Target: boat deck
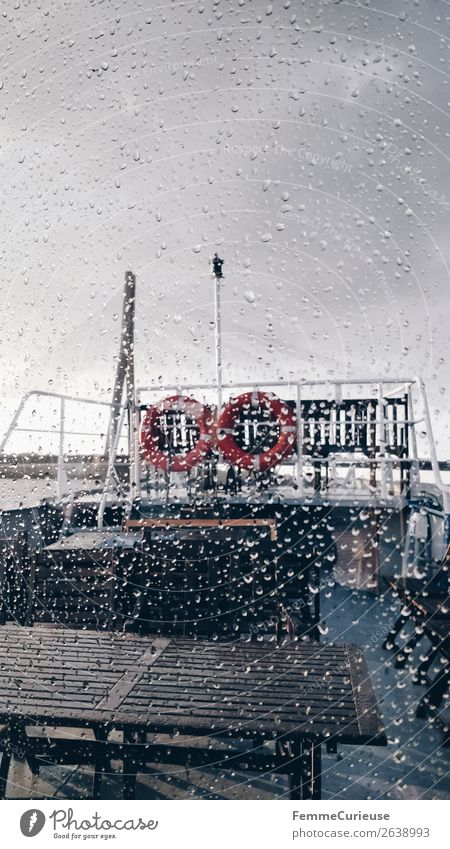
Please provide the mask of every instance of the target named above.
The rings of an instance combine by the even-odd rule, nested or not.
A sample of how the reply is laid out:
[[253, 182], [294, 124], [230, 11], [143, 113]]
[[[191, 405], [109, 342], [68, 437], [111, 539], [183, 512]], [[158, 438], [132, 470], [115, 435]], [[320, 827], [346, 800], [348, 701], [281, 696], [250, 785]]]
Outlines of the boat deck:
[[[36, 773], [41, 762], [73, 765], [90, 762], [94, 767], [93, 795], [100, 799], [103, 774], [112, 771], [111, 759], [123, 760], [123, 795], [134, 798], [136, 773], [160, 762], [178, 766], [207, 765], [219, 772], [245, 768], [265, 774], [288, 773], [290, 799], [321, 798], [321, 751], [323, 743], [336, 750], [338, 745], [387, 745], [364, 657], [358, 647], [295, 641], [279, 646], [273, 643], [238, 640], [226, 643], [181, 638], [143, 637], [106, 632], [99, 633], [41, 626], [26, 628], [9, 624], [0, 629], [1, 680], [0, 689], [0, 718], [6, 725], [0, 773], [2, 790], [7, 787], [10, 749], [22, 747], [25, 759]], [[59, 729], [75, 726], [79, 733], [89, 727], [97, 738], [92, 743], [70, 733], [58, 738], [39, 732], [39, 726], [49, 722]], [[124, 742], [109, 740], [110, 733], [120, 731]], [[165, 745], [159, 738], [162, 734], [178, 738]]]
[[[434, 799], [447, 798], [450, 790], [450, 749], [442, 746], [442, 731], [435, 724], [415, 717], [416, 708], [423, 695], [423, 687], [413, 685], [413, 672], [409, 669], [395, 670], [394, 661], [381, 647], [398, 610], [398, 603], [389, 595], [381, 597], [335, 585], [322, 590], [323, 640], [357, 644], [363, 649], [388, 742], [386, 747], [369, 747], [363, 744], [341, 747], [336, 754], [324, 752], [322, 756], [322, 799]], [[183, 766], [166, 764], [160, 762], [147, 766], [137, 777], [136, 798], [259, 799], [284, 799], [289, 797], [288, 779], [285, 775], [251, 773], [237, 769], [232, 772], [197, 766], [187, 769]], [[93, 768], [89, 765], [61, 766], [51, 763], [41, 767], [39, 777], [33, 775], [25, 763], [18, 760], [12, 764], [7, 798], [86, 798], [91, 794]], [[112, 762], [113, 770], [103, 778], [102, 799], [120, 798], [122, 791], [120, 764]], [[88, 729], [83, 732], [83, 739], [94, 738]], [[171, 742], [172, 736], [160, 735], [160, 741]], [[76, 735], [81, 733], [74, 727], [71, 732]]]

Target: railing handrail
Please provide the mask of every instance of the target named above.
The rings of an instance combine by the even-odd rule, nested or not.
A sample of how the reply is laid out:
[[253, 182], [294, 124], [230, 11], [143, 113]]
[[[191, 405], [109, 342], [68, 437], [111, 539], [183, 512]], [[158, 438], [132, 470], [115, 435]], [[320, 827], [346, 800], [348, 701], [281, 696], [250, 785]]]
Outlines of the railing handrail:
[[29, 398], [33, 396], [52, 397], [63, 400], [111, 407], [111, 403], [107, 401], [102, 401], [97, 399], [87, 398], [81, 396], [77, 396], [43, 390], [31, 390], [24, 394], [21, 400], [21, 404], [25, 403]]
[[[325, 386], [332, 387], [337, 385], [341, 386], [362, 385], [397, 385], [408, 388], [416, 382], [416, 378], [406, 378], [368, 378], [322, 379], [314, 380], [294, 379], [273, 381], [269, 380], [261, 380], [257, 382], [225, 382], [221, 384], [223, 389], [239, 388], [244, 389], [256, 389], [262, 386], [281, 387], [292, 388], [310, 386]], [[137, 395], [141, 392], [172, 391], [183, 389], [197, 389], [217, 391], [217, 383], [193, 383], [185, 381], [174, 384], [160, 384], [137, 386], [136, 391]]]
[[3, 453], [6, 445], [11, 435], [16, 429], [16, 424], [28, 400], [34, 396], [56, 398], [61, 402], [65, 401], [82, 403], [103, 406], [111, 408], [111, 403], [103, 401], [64, 394], [52, 392], [45, 390], [30, 390], [22, 396], [21, 400], [13, 415], [9, 425], [0, 443], [0, 453]]

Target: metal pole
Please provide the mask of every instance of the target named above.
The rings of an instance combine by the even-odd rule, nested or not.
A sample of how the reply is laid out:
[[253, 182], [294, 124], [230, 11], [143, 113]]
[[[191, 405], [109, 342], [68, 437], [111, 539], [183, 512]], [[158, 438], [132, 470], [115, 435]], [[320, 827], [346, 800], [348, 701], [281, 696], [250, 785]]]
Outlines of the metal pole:
[[377, 401], [378, 399], [378, 413], [377, 418], [379, 422], [379, 444], [381, 491], [381, 498], [385, 500], [387, 491], [386, 486], [386, 465], [385, 461], [386, 451], [386, 431], [385, 414], [383, 392], [382, 385], [378, 383]]
[[434, 482], [436, 486], [441, 492], [443, 500], [443, 510], [446, 515], [450, 512], [450, 489], [444, 483], [441, 476], [434, 438], [428, 402], [423, 381], [418, 377], [416, 381], [420, 394], [422, 402], [424, 415], [425, 429], [429, 444], [431, 466], [434, 476]]
[[59, 500], [61, 500], [68, 495], [68, 481], [64, 466], [64, 453], [65, 409], [65, 399], [61, 397], [60, 406], [60, 429], [59, 450], [57, 476], [57, 496]]
[[411, 447], [412, 458], [408, 488], [410, 491], [420, 485], [420, 467], [418, 455], [417, 437], [416, 430], [416, 422], [414, 418], [415, 412], [413, 395], [411, 386], [409, 386], [407, 393], [407, 419], [410, 423], [408, 425]]
[[103, 526], [103, 518], [109, 495], [113, 494], [112, 485], [112, 481], [119, 442], [123, 426], [125, 411], [125, 405], [123, 405], [121, 411], [119, 423], [116, 432], [114, 443], [111, 448], [103, 493], [101, 498], [97, 520], [97, 525], [100, 530]]
[[129, 270], [125, 276], [124, 310], [123, 323], [124, 332], [123, 341], [124, 352], [126, 363], [125, 373], [126, 383], [126, 396], [129, 413], [129, 447], [130, 469], [130, 498], [131, 502], [140, 495], [140, 475], [139, 452], [139, 411], [136, 404], [134, 342], [135, 322], [136, 276]]
[[34, 393], [30, 392], [24, 395], [20, 403], [2, 440], [0, 444], [0, 453], [4, 452], [7, 444], [12, 434], [15, 429], [20, 416], [25, 405], [28, 399]]
[[216, 361], [217, 404], [218, 414], [220, 414], [222, 407], [222, 350], [221, 327], [221, 292], [220, 294], [221, 278], [216, 274], [215, 283], [215, 339]]
[[300, 496], [303, 496], [304, 491], [303, 470], [303, 445], [302, 422], [301, 395], [301, 391], [300, 384], [297, 384], [296, 389], [296, 428], [297, 432], [296, 437], [296, 442], [297, 458], [296, 465], [297, 467], [296, 472], [298, 489]]
[[138, 401], [135, 399], [132, 406], [133, 414], [132, 418], [133, 426], [133, 431], [134, 449], [133, 453], [134, 465], [134, 469], [132, 485], [132, 497], [140, 498], [141, 494], [141, 475], [140, 452], [139, 433], [140, 435], [140, 407]]
[[224, 262], [215, 252], [212, 262], [212, 269], [215, 276], [215, 339], [216, 361], [216, 378], [217, 400], [217, 415], [220, 415], [222, 407], [222, 392], [223, 388], [222, 373], [222, 349], [221, 326], [221, 294], [220, 290], [222, 275], [223, 277], [222, 268]]

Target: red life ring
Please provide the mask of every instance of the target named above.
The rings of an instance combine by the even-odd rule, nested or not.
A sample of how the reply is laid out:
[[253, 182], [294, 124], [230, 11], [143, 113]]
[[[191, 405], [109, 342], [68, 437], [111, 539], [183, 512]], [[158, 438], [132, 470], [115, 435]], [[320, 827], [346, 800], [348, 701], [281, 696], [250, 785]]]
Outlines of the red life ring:
[[[181, 472], [189, 470], [203, 459], [210, 447], [212, 436], [212, 415], [209, 409], [194, 399], [176, 395], [167, 398], [148, 408], [143, 419], [141, 431], [141, 442], [143, 458], [157, 468], [166, 471]], [[191, 418], [195, 420], [200, 432], [199, 438], [194, 448], [184, 454], [174, 454], [170, 456], [168, 452], [160, 449], [158, 445], [159, 435], [157, 428], [158, 421], [162, 413], [170, 410], [175, 410], [184, 412]]]
[[[280, 463], [282, 459], [293, 453], [296, 433], [295, 418], [294, 413], [287, 404], [274, 395], [262, 392], [248, 392], [231, 400], [222, 412], [217, 425], [218, 446], [228, 461], [245, 469], [265, 471]], [[239, 413], [252, 407], [267, 407], [276, 418], [280, 431], [279, 438], [273, 447], [260, 454], [254, 454], [244, 451], [237, 443], [233, 435], [233, 431]]]

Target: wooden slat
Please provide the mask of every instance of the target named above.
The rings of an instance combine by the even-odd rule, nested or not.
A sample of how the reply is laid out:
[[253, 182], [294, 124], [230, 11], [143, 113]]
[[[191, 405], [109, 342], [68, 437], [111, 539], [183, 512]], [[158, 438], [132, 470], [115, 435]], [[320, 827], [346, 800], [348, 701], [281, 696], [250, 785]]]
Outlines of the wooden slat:
[[124, 674], [104, 698], [96, 705], [96, 709], [114, 710], [118, 708], [124, 701], [141, 679], [144, 672], [156, 662], [164, 650], [170, 643], [170, 639], [164, 638], [155, 638], [148, 649], [142, 655], [132, 669], [128, 669]]
[[256, 518], [252, 519], [236, 518], [205, 519], [199, 518], [179, 518], [165, 517], [163, 518], [147, 518], [143, 519], [127, 520], [126, 524], [126, 528], [161, 527], [175, 526], [182, 527], [211, 527], [227, 529], [229, 527], [259, 527], [266, 526], [270, 527], [270, 534], [272, 542], [277, 540], [277, 525], [275, 519], [264, 519]]
[[432, 617], [424, 623], [424, 627], [427, 633], [430, 633], [441, 640], [441, 645], [440, 650], [447, 658], [450, 654], [450, 623], [447, 619], [443, 619], [439, 616]]
[[413, 611], [417, 611], [422, 617], [431, 616], [437, 616], [443, 619], [450, 619], [450, 598], [447, 596], [445, 600], [431, 599], [420, 597], [411, 600], [410, 604], [411, 604]]
[[[367, 666], [365, 659], [360, 649], [355, 646], [348, 646], [350, 673], [350, 678], [359, 730], [363, 738], [368, 740], [375, 739], [380, 736], [380, 721]], [[384, 733], [382, 733], [383, 743], [387, 742]]]

